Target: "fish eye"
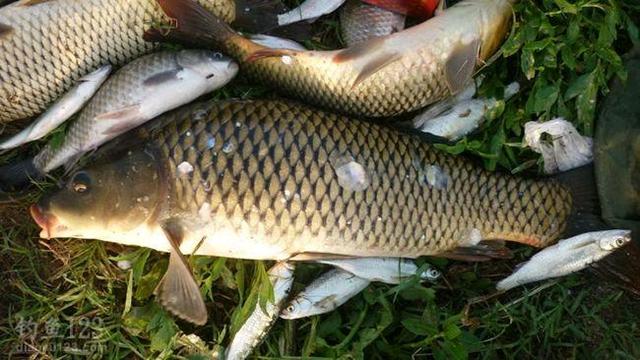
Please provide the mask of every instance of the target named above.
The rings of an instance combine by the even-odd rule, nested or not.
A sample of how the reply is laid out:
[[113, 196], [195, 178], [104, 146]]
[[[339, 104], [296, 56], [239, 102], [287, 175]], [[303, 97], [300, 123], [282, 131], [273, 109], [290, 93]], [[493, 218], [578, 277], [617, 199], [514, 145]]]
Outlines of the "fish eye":
[[624, 243], [624, 239], [620, 238], [616, 239], [616, 244], [617, 246], [621, 246], [624, 245], [625, 241]]
[[286, 311], [290, 313], [294, 312], [295, 308], [293, 304], [291, 304], [287, 306]]
[[91, 184], [91, 180], [87, 173], [83, 172], [78, 172], [72, 179], [71, 184], [71, 189], [76, 193], [83, 194], [88, 191]]

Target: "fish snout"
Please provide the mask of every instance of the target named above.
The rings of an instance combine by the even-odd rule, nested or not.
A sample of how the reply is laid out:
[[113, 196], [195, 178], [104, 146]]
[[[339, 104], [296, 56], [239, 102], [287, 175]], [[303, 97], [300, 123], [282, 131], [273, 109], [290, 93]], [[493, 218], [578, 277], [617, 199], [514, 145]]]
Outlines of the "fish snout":
[[51, 214], [39, 204], [33, 204], [30, 208], [30, 213], [32, 217], [36, 223], [42, 230], [40, 234], [40, 238], [50, 239], [52, 236], [52, 229], [56, 226], [57, 222], [57, 218]]

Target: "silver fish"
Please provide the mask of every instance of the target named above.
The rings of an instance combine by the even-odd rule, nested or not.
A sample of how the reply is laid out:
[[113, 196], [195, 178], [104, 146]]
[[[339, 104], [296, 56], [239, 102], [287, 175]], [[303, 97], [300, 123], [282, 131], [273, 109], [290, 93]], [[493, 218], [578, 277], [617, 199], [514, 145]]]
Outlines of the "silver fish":
[[159, 52], [136, 59], [115, 73], [94, 96], [70, 127], [61, 145], [57, 147], [49, 143], [32, 159], [0, 169], [0, 187], [8, 190], [27, 184], [30, 178], [37, 178], [63, 165], [70, 166], [83, 154], [96, 148], [113, 138], [148, 121], [165, 112], [192, 101], [199, 97], [224, 85], [234, 77], [239, 68], [233, 61], [219, 53], [202, 50], [184, 50], [179, 52]]
[[499, 282], [496, 286], [498, 290], [505, 291], [515, 287], [536, 281], [563, 276], [579, 271], [591, 264], [598, 261], [631, 241], [631, 232], [627, 230], [607, 230], [586, 233], [563, 240], [552, 246], [548, 247], [534, 255], [530, 260], [518, 268], [513, 274]]
[[[399, 258], [385, 257], [372, 257], [368, 258], [344, 259], [323, 260], [317, 261], [324, 264], [332, 265], [359, 277], [371, 281], [376, 281], [391, 284], [397, 284], [417, 274], [419, 268], [412, 260]], [[419, 275], [422, 280], [436, 281], [442, 274], [436, 269], [429, 267], [424, 272]]]
[[[484, 119], [486, 114], [494, 108], [497, 104], [496, 98], [479, 98], [473, 99], [469, 98], [461, 101], [453, 105], [454, 106], [435, 117], [429, 118], [432, 114], [430, 109], [414, 118], [414, 124], [421, 124], [418, 129], [423, 132], [439, 136], [454, 141], [460, 139], [473, 131], [479, 127]], [[504, 100], [507, 100], [519, 91], [519, 83], [512, 83], [505, 89]]]
[[274, 36], [261, 34], [251, 35], [250, 37], [251, 41], [266, 47], [277, 49], [278, 48], [283, 49], [300, 50], [302, 51], [307, 50], [304, 46], [292, 40], [287, 39]]
[[44, 113], [37, 118], [32, 124], [17, 134], [0, 143], [0, 150], [8, 150], [42, 138], [68, 119], [82, 108], [91, 98], [107, 78], [111, 71], [111, 65], [106, 65], [78, 80], [78, 84], [63, 96]]
[[294, 319], [323, 314], [332, 311], [346, 302], [351, 298], [359, 293], [369, 285], [370, 281], [356, 276], [346, 271], [338, 269], [334, 269], [327, 272], [314, 281], [293, 299], [281, 313], [280, 317], [286, 319]]
[[277, 16], [277, 21], [279, 26], [282, 26], [305, 20], [312, 20], [324, 15], [331, 13], [340, 7], [346, 0], [305, 0], [300, 6], [285, 13]]
[[293, 282], [294, 264], [286, 262], [279, 262], [272, 267], [268, 272], [271, 283], [273, 287], [274, 297], [274, 302], [267, 302], [266, 306], [264, 310], [258, 303], [255, 309], [239, 330], [235, 334], [227, 350], [226, 355], [226, 360], [244, 359], [248, 357], [255, 348], [266, 336], [269, 329], [277, 319], [283, 304], [290, 292]]

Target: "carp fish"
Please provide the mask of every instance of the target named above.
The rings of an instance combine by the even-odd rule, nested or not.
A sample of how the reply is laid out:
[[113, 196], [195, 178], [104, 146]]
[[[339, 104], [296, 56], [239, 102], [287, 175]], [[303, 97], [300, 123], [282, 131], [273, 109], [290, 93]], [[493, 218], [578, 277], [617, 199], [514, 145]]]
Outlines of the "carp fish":
[[370, 39], [385, 36], [403, 30], [405, 26], [405, 16], [382, 8], [364, 3], [360, 0], [348, 0], [342, 8], [340, 12], [340, 23], [342, 38], [348, 46], [352, 46]]
[[484, 63], [499, 47], [509, 28], [512, 15], [512, 0], [473, 0], [463, 1], [448, 9], [441, 15], [410, 28], [390, 35], [369, 40], [341, 50], [327, 51], [299, 51], [287, 49], [270, 49], [255, 43], [235, 32], [218, 17], [191, 0], [156, 0], [177, 27], [170, 29], [150, 29], [144, 36], [149, 41], [177, 42], [212, 47], [236, 59], [244, 73], [284, 93], [314, 104], [348, 114], [372, 117], [388, 117], [416, 110], [457, 93], [466, 88], [478, 66]]
[[[180, 255], [190, 254], [250, 259], [290, 260], [317, 260], [350, 257], [394, 257], [415, 258], [426, 254], [473, 261], [505, 256], [505, 248], [485, 244], [501, 244], [502, 239], [541, 247], [551, 244], [578, 224], [582, 229], [589, 214], [585, 204], [591, 197], [581, 191], [589, 186], [572, 186], [587, 178], [584, 172], [570, 173], [561, 178], [536, 180], [485, 171], [466, 158], [453, 156], [439, 150], [419, 137], [402, 134], [384, 126], [329, 113], [291, 102], [266, 101], [228, 101], [193, 104], [164, 115], [154, 121], [155, 129], [144, 131], [144, 138], [133, 138], [134, 147], [126, 149], [116, 143], [113, 153], [99, 157], [100, 161], [74, 174], [63, 188], [43, 198], [31, 208], [32, 217], [41, 226], [41, 238], [65, 237], [94, 239], [150, 248], [172, 253], [166, 281], [183, 284], [189, 272]], [[198, 288], [192, 280], [190, 285], [174, 286], [182, 292], [171, 296], [174, 302], [191, 298]]]
[[[142, 36], [148, 24], [163, 22], [165, 18], [159, 6], [152, 0], [21, 0], [0, 8], [0, 124], [38, 115], [75, 84], [77, 80], [104, 65], [120, 66], [154, 49], [156, 45], [144, 41]], [[233, 0], [200, 0], [200, 4], [224, 21], [232, 21], [235, 16], [235, 4]]]

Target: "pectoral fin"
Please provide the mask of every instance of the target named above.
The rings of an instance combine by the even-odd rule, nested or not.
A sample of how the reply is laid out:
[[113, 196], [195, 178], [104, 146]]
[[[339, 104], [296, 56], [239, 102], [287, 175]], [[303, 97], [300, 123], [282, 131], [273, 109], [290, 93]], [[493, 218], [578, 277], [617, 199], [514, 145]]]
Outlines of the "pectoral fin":
[[454, 49], [445, 65], [445, 78], [449, 89], [452, 94], [456, 94], [465, 89], [471, 80], [475, 69], [479, 51], [480, 41], [479, 39], [475, 39], [467, 44], [460, 44]]
[[171, 246], [169, 264], [167, 271], [156, 288], [155, 293], [160, 303], [169, 311], [173, 314], [185, 320], [198, 325], [203, 325], [206, 323], [208, 316], [205, 304], [198, 285], [195, 280], [186, 259], [179, 250], [179, 244], [182, 240], [182, 236], [179, 230], [174, 227], [168, 226], [163, 226], [164, 233]]
[[353, 83], [352, 88], [356, 87], [365, 80], [385, 67], [398, 60], [403, 56], [397, 53], [382, 53], [373, 59], [367, 62], [361, 69]]
[[127, 131], [141, 123], [145, 118], [140, 105], [136, 104], [110, 112], [98, 115], [95, 119], [98, 121], [110, 122], [112, 124], [105, 124], [105, 130], [103, 132], [104, 135], [117, 135]]
[[13, 32], [13, 28], [11, 26], [0, 23], [0, 39], [1, 39], [8, 36], [9, 35]]

